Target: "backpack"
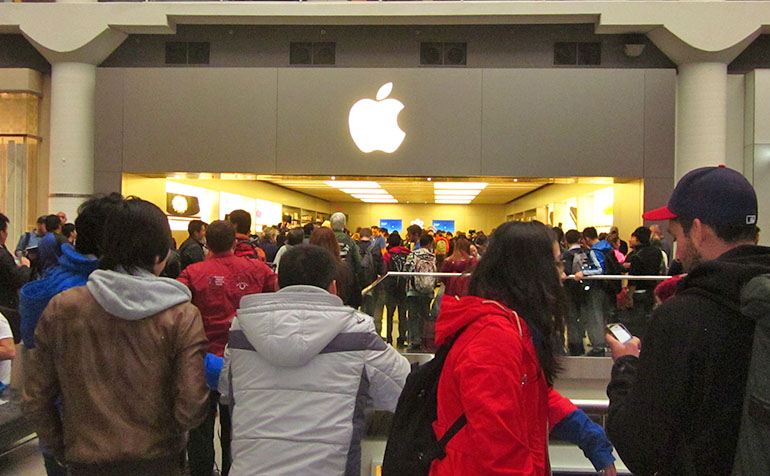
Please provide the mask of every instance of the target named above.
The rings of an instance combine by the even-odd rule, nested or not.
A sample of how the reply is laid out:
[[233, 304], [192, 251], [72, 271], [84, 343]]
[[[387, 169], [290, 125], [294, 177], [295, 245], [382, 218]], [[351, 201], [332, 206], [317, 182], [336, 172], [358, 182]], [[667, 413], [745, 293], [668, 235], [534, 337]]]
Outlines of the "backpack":
[[[392, 295], [399, 295], [405, 293], [408, 277], [404, 276], [390, 276], [385, 280], [384, 285], [387, 292]], [[403, 272], [405, 268], [406, 259], [408, 255], [407, 253], [391, 253], [390, 260], [388, 264], [387, 271]]]
[[265, 252], [254, 243], [250, 240], [246, 239], [242, 239], [237, 241], [234, 251], [235, 256], [240, 257], [245, 257], [251, 259], [257, 259], [263, 262], [267, 261], [266, 260]]
[[358, 243], [359, 249], [362, 255], [360, 285], [362, 288], [367, 286], [376, 280], [378, 275], [378, 270], [372, 252], [375, 251], [379, 253], [379, 249], [375, 250], [375, 243], [372, 241], [369, 242], [363, 241]]
[[[615, 256], [614, 249], [612, 248], [600, 250], [604, 257], [604, 275], [620, 275], [624, 273], [624, 269]], [[613, 298], [622, 290], [622, 281], [618, 280], [601, 280], [600, 283], [601, 287]]]
[[[572, 279], [567, 279], [563, 282], [566, 292], [575, 305], [578, 306], [586, 302], [587, 288], [585, 281], [576, 281]], [[573, 274], [573, 266], [576, 260], [580, 265], [581, 269], [588, 259], [586, 250], [582, 248], [577, 248], [565, 251], [562, 255], [562, 260], [564, 263], [564, 270], [567, 275]]]
[[770, 309], [768, 309], [768, 290], [770, 290], [770, 275], [766, 274], [755, 277], [745, 285], [741, 291], [741, 311], [746, 317], [756, 321], [742, 414], [734, 464], [731, 476], [750, 476], [770, 474], [770, 377], [767, 370], [770, 365]]
[[[426, 253], [415, 253], [412, 271], [420, 273], [436, 273], [436, 262], [435, 255]], [[436, 277], [430, 276], [412, 276], [412, 285], [415, 291], [421, 294], [432, 294], [436, 283]]]
[[466, 417], [463, 413], [438, 441], [431, 424], [437, 419], [437, 394], [439, 381], [446, 358], [454, 342], [462, 331], [461, 329], [454, 337], [440, 346], [432, 360], [420, 366], [409, 375], [398, 401], [388, 438], [383, 460], [382, 472], [383, 476], [428, 476], [433, 459], [443, 459], [446, 455], [444, 449], [449, 441], [466, 423]]

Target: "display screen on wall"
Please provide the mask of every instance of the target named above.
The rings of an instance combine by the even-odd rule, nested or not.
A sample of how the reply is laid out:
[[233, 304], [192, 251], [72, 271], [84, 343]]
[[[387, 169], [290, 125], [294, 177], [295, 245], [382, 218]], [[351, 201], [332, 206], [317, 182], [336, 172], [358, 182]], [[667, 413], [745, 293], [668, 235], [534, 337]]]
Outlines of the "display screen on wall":
[[455, 220], [433, 220], [432, 224], [436, 231], [445, 231], [455, 233]]
[[402, 230], [402, 219], [380, 219], [379, 226], [380, 228], [384, 228], [388, 230], [388, 232], [398, 231], [401, 232]]

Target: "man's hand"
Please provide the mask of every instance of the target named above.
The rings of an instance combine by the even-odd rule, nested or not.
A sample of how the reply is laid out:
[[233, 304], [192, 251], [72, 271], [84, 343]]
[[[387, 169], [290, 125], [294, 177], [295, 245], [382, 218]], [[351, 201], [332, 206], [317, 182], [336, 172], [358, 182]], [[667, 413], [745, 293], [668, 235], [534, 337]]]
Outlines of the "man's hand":
[[574, 280], [578, 281], [583, 279], [584, 275], [583, 271], [579, 271], [574, 274]]
[[621, 344], [609, 331], [606, 335], [606, 340], [611, 350], [613, 361], [615, 361], [623, 356], [630, 355], [637, 357], [639, 356], [641, 348], [641, 340], [637, 337], [632, 337], [632, 339], [625, 344]]
[[30, 267], [31, 265], [31, 263], [29, 259], [23, 256], [20, 259], [20, 261], [19, 266], [23, 266]]
[[612, 464], [603, 470], [598, 474], [600, 474], [604, 476], [617, 476], [617, 471], [613, 462]]

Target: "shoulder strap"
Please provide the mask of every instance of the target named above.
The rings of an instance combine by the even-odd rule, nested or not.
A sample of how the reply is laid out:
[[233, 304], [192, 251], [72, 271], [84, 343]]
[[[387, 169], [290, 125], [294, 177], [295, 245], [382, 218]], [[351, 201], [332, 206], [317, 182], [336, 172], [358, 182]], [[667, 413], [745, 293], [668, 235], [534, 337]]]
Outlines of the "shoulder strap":
[[457, 419], [437, 442], [439, 447], [440, 453], [439, 459], [443, 459], [446, 455], [445, 450], [446, 446], [451, 439], [464, 427], [467, 422], [466, 416], [463, 412]]

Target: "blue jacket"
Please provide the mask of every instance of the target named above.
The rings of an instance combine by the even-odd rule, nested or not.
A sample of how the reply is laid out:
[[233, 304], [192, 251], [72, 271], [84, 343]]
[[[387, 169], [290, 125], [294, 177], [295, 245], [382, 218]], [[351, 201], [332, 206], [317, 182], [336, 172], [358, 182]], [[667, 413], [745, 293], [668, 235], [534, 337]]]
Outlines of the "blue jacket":
[[79, 254], [69, 243], [61, 246], [62, 254], [58, 259], [59, 266], [52, 268], [45, 278], [27, 283], [22, 287], [20, 295], [21, 334], [24, 345], [28, 348], [35, 348], [34, 333], [39, 319], [49, 302], [56, 294], [71, 288], [85, 285], [90, 274], [98, 268], [99, 262], [95, 257], [89, 257]]
[[603, 250], [611, 250], [612, 246], [605, 240], [601, 240], [592, 246], [589, 254], [590, 262], [588, 267], [583, 269], [583, 274], [587, 276], [605, 274], [605, 258]]

